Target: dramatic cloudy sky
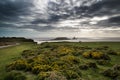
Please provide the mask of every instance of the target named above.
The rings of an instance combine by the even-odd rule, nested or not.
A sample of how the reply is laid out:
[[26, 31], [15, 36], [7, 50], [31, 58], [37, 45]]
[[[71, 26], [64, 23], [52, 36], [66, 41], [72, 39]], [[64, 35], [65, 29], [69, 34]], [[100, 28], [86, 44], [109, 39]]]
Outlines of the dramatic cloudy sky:
[[15, 36], [34, 37], [52, 37], [61, 36], [74, 37], [72, 36], [81, 37], [120, 37], [120, 0], [0, 0], [0, 36]]

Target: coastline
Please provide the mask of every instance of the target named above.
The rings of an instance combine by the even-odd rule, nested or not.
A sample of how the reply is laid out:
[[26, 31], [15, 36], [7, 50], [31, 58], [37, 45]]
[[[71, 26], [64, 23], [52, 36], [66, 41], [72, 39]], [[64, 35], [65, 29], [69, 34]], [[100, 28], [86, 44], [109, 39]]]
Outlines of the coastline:
[[80, 38], [67, 40], [52, 40], [51, 38], [45, 39], [47, 38], [43, 39], [45, 38], [36, 38], [38, 39], [34, 38], [33, 37], [34, 42], [37, 42], [37, 44], [40, 44], [44, 42], [120, 42], [120, 38]]

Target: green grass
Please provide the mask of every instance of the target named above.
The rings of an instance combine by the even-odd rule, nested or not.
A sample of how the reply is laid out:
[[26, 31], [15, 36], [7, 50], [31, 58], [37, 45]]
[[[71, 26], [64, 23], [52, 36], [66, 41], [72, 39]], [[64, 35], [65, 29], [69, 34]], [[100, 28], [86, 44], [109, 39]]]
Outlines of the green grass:
[[[11, 62], [14, 62], [12, 61], [16, 60], [22, 56], [20, 55], [22, 51], [28, 49], [32, 49], [36, 47], [40, 46], [42, 45], [38, 45], [31, 43], [23, 43], [21, 44], [20, 45], [11, 47], [5, 48], [0, 49], [0, 80], [3, 80], [3, 78], [7, 72], [5, 70], [5, 66]], [[120, 56], [112, 55], [110, 55], [111, 59], [111, 64], [113, 65], [108, 65], [102, 66], [98, 65], [98, 66], [100, 69], [96, 71], [99, 71], [97, 72], [91, 69], [87, 70], [83, 71], [85, 70], [81, 70], [82, 75], [83, 79], [88, 80], [110, 80], [110, 78], [105, 77], [98, 72], [102, 72], [101, 71], [102, 68], [102, 70], [107, 69], [114, 65], [115, 64], [120, 64], [119, 61], [120, 63]], [[99, 47], [102, 46], [108, 46], [112, 49], [118, 52], [120, 52], [120, 42], [84, 42], [80, 43], [74, 42], [53, 42], [51, 43], [47, 43], [44, 45], [65, 45], [80, 46], [87, 46], [93, 48]], [[27, 80], [34, 80], [34, 79], [36, 76], [28, 72], [22, 72], [27, 76]], [[90, 62], [88, 61], [97, 62], [93, 59], [87, 59], [80, 55], [81, 56], [76, 56], [78, 57], [82, 60], [84, 61], [82, 62]], [[50, 49], [46, 48], [45, 51], [49, 50]]]
[[[4, 48], [0, 49], [0, 80], [3, 80], [3, 76], [4, 77], [6, 73], [5, 68], [6, 65], [15, 60], [21, 57], [20, 56], [20, 55], [22, 51], [27, 49], [31, 49], [37, 46], [35, 45], [37, 44], [31, 43], [21, 43], [20, 45], [9, 47], [8, 48]], [[28, 77], [29, 77], [29, 76], [28, 75]]]
[[80, 43], [76, 42], [52, 42], [52, 44], [50, 43], [47, 44], [56, 45], [66, 45], [79, 46], [83, 46], [94, 47], [92, 48], [97, 47], [104, 46], [108, 46], [112, 49], [116, 50], [120, 50], [120, 42], [78, 42]]

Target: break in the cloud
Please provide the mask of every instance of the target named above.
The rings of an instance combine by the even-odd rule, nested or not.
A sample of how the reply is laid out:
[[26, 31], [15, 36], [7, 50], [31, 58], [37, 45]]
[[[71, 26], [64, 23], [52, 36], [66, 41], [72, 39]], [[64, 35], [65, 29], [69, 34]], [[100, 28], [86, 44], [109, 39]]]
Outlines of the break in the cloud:
[[[112, 36], [119, 37], [120, 31], [120, 8], [119, 3], [120, 5], [120, 0], [28, 0], [0, 0], [0, 30], [1, 28], [0, 36], [12, 36], [14, 33], [14, 36], [28, 36], [28, 37], [36, 35], [37, 36], [76, 36], [80, 37], [81, 36], [85, 37], [89, 36], [96, 37], [101, 36], [99, 37], [105, 36], [114, 37]], [[25, 34], [26, 32], [26, 35], [23, 35], [23, 33]]]

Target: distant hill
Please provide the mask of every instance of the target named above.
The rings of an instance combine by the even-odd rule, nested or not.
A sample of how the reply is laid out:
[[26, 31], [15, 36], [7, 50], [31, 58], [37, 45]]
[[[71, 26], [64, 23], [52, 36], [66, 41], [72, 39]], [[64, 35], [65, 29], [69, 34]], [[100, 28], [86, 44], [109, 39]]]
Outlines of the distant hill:
[[9, 45], [10, 45], [23, 42], [33, 42], [35, 41], [31, 39], [27, 39], [23, 37], [0, 37], [0, 46]]
[[70, 38], [64, 37], [58, 37], [54, 39], [51, 40], [70, 40]]
[[27, 39], [23, 37], [0, 37], [0, 42], [35, 42], [31, 39]]

